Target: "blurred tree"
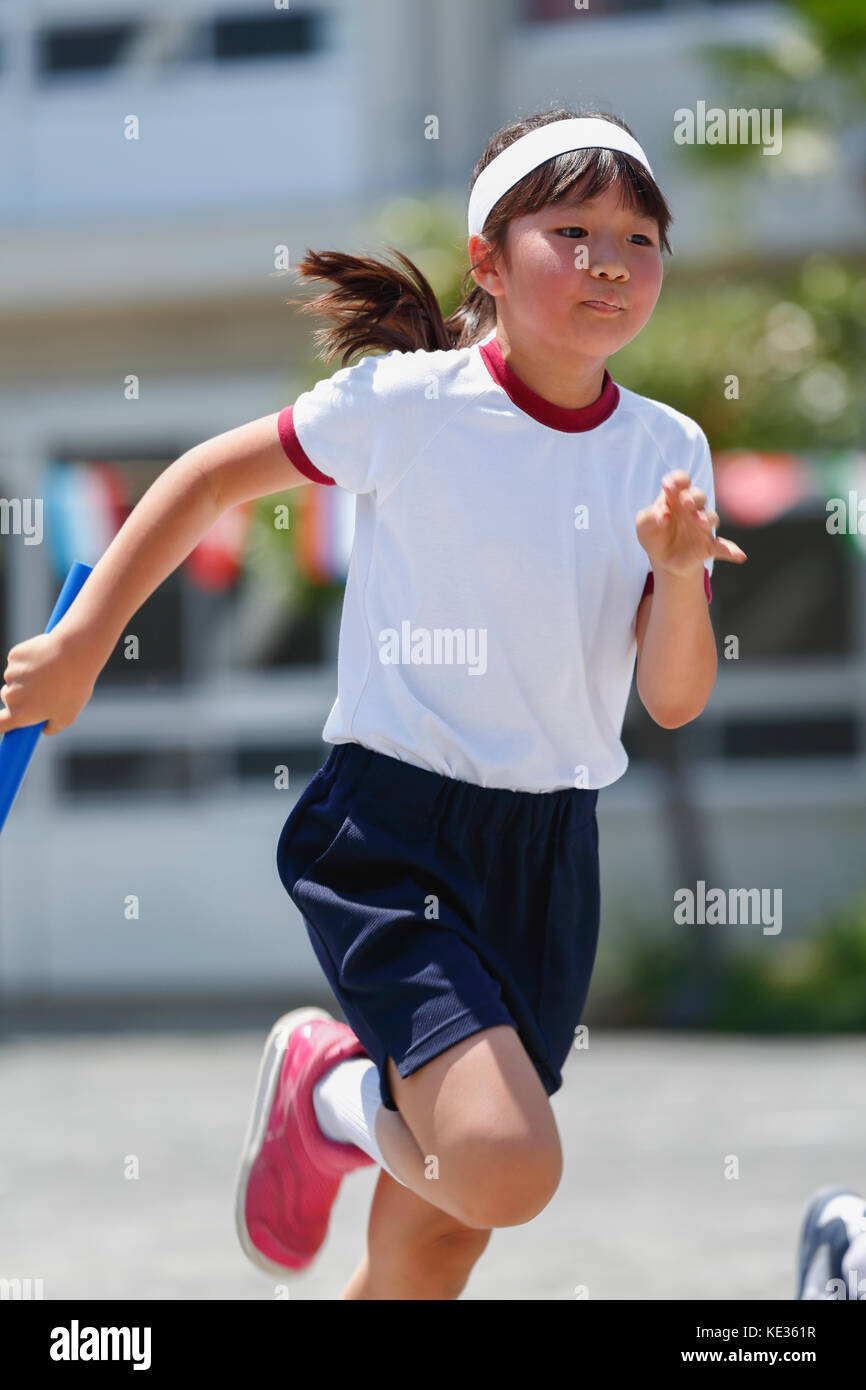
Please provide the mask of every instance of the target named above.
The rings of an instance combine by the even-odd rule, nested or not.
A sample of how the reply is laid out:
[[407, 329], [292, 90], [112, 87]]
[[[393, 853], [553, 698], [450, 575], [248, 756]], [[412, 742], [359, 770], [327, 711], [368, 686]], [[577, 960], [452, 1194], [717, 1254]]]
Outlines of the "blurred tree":
[[[782, 150], [770, 172], [760, 144], [683, 144], [682, 158], [711, 173], [731, 252], [722, 266], [673, 273], [650, 323], [618, 357], [618, 378], [640, 393], [667, 402], [699, 421], [715, 450], [738, 447], [796, 452], [863, 446], [866, 418], [866, 290], [862, 237], [850, 257], [817, 248], [788, 265], [767, 254], [749, 255], [740, 226], [753, 196], [748, 177], [801, 178], [805, 199], [816, 171], [846, 162], [860, 191], [866, 190], [866, 17], [860, 0], [788, 0], [795, 24], [775, 47], [703, 46], [699, 56], [724, 79], [724, 108], [781, 108], [784, 126]], [[644, 726], [645, 748], [660, 770], [666, 819], [679, 883], [714, 882], [706, 822], [690, 792], [680, 732]], [[723, 980], [721, 928], [705, 926], [690, 935], [686, 973], [666, 1005], [668, 1022], [694, 1024], [718, 1011]]]

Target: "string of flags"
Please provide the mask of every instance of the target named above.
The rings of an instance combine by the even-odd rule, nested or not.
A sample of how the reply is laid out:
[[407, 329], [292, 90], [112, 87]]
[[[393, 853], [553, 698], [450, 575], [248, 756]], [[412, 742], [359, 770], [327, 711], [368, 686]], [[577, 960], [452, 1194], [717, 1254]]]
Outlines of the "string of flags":
[[[53, 460], [46, 469], [44, 493], [44, 525], [52, 565], [57, 576], [65, 576], [75, 559], [94, 566], [123, 524], [133, 506], [129, 478], [121, 466], [107, 459]], [[299, 573], [311, 585], [343, 584], [347, 576], [354, 530], [355, 496], [341, 488], [309, 485], [293, 490], [290, 527], [282, 533], [292, 548]], [[255, 504], [254, 499], [224, 511], [181, 565], [191, 582], [202, 591], [215, 594], [232, 589], [240, 575]]]

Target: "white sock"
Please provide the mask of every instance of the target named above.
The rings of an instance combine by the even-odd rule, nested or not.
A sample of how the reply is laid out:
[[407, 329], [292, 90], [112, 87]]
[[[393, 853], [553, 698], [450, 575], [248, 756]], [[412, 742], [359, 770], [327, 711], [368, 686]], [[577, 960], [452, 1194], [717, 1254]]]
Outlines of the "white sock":
[[339, 1142], [354, 1144], [367, 1154], [397, 1181], [406, 1186], [385, 1162], [376, 1138], [376, 1118], [382, 1106], [377, 1066], [369, 1057], [356, 1057], [338, 1063], [322, 1076], [313, 1089], [313, 1104], [319, 1127], [327, 1138]]

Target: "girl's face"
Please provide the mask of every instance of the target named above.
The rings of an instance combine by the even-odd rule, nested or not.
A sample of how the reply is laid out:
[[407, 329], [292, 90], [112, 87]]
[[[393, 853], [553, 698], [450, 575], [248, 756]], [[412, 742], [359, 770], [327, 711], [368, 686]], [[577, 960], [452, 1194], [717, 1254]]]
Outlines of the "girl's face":
[[[649, 319], [661, 289], [663, 271], [657, 221], [619, 203], [619, 188], [615, 185], [590, 201], [581, 201], [573, 194], [534, 213], [512, 219], [508, 226], [504, 256], [486, 262], [474, 272], [477, 281], [498, 299], [497, 314], [511, 342], [539, 343], [570, 358], [604, 359], [631, 341]], [[591, 301], [612, 301], [614, 308], [594, 307]], [[485, 252], [483, 238], [472, 261]]]

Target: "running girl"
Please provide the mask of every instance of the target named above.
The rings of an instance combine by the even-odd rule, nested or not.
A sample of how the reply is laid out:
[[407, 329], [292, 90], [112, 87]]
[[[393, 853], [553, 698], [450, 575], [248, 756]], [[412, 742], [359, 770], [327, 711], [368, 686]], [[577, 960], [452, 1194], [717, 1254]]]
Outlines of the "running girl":
[[300, 273], [336, 285], [310, 305], [333, 323], [319, 337], [328, 360], [368, 351], [278, 412], [198, 445], [167, 469], [140, 501], [58, 627], [10, 651], [0, 731], [46, 719], [52, 735], [75, 719], [130, 617], [228, 506], [307, 482], [356, 493], [356, 527], [341, 624], [336, 699], [322, 733], [332, 749], [283, 824], [276, 865], [348, 1024], [311, 1008], [278, 1019], [265, 1045], [236, 1187], [236, 1223], [246, 1255], [276, 1279], [308, 1266], [322, 1244], [343, 1174], [362, 1165], [380, 1165], [365, 1256], [343, 1293], [345, 1299], [457, 1299], [494, 1229], [529, 1221], [550, 1202], [562, 1175], [561, 1145], [550, 1104], [587, 997], [600, 920], [596, 797], [627, 769], [620, 731], [636, 660], [639, 697], [657, 723], [671, 729], [698, 717], [716, 680], [716, 647], [707, 608], [713, 560], [745, 561], [737, 545], [718, 537], [708, 440], [691, 418], [614, 383], [605, 363], [647, 323], [660, 291], [670, 214], [641, 146], [617, 117], [560, 109], [515, 122], [493, 136], [475, 167], [468, 210], [472, 290], [447, 321], [418, 269], [333, 253], [308, 253]]

